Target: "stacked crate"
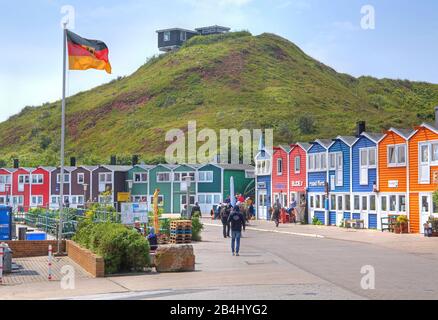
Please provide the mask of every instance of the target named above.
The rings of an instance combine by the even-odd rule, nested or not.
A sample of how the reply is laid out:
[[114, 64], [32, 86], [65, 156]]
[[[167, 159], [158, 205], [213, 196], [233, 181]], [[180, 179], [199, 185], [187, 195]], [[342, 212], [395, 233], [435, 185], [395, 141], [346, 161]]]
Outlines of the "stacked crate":
[[175, 244], [191, 243], [192, 235], [192, 224], [191, 220], [173, 220], [170, 224], [170, 243]]

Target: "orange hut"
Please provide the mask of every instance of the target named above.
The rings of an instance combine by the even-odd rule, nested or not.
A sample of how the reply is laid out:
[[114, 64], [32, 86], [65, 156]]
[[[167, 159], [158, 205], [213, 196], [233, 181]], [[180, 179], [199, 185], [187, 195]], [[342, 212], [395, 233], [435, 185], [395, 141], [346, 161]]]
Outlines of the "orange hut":
[[[438, 216], [438, 206], [433, 203], [433, 192], [438, 189], [438, 123], [435, 125], [424, 123], [415, 129], [417, 130], [409, 137], [409, 185], [410, 231], [414, 233], [424, 233], [423, 224], [427, 222], [430, 216]], [[435, 112], [437, 113], [437, 107]]]
[[409, 136], [413, 133], [413, 130], [399, 129], [392, 128], [387, 131], [378, 144], [378, 189], [379, 209], [380, 217], [388, 217], [388, 215], [405, 215], [409, 216], [408, 195], [408, 159], [407, 155], [408, 141]]

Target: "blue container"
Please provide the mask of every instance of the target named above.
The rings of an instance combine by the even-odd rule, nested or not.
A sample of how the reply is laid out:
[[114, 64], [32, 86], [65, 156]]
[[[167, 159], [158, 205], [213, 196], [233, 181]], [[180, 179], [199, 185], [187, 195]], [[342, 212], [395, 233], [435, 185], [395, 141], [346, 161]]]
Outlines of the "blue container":
[[0, 206], [0, 241], [3, 241], [12, 240], [12, 209], [9, 207], [4, 206]]
[[34, 241], [47, 240], [47, 236], [46, 233], [42, 232], [27, 232], [26, 235], [26, 240], [30, 241]]

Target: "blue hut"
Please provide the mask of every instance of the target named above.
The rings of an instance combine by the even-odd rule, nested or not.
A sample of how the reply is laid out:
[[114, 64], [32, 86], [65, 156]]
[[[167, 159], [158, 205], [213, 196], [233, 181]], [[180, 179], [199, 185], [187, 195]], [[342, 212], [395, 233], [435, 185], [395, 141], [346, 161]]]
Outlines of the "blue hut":
[[328, 222], [327, 213], [328, 205], [327, 201], [328, 183], [328, 176], [327, 163], [328, 149], [333, 142], [330, 140], [315, 140], [308, 151], [307, 156], [308, 193], [308, 201], [309, 217], [311, 221], [315, 216], [321, 223], [325, 224]]
[[266, 148], [263, 142], [263, 138], [261, 136], [259, 146], [259, 151], [255, 157], [255, 172], [256, 182], [255, 191], [256, 209], [257, 219], [266, 220], [270, 220], [270, 214], [269, 209], [271, 206], [271, 187], [272, 183], [271, 179], [272, 165], [272, 155]]
[[377, 183], [377, 145], [384, 134], [361, 132], [357, 140], [352, 147], [352, 216], [347, 216], [344, 218], [360, 219], [364, 221], [365, 227], [375, 229], [379, 228], [378, 213], [378, 209], [376, 189]]
[[337, 225], [344, 219], [348, 218], [351, 213], [351, 199], [350, 195], [351, 189], [351, 147], [356, 142], [357, 138], [353, 136], [339, 136], [335, 139], [334, 139], [328, 150], [329, 190], [329, 206], [328, 225]]

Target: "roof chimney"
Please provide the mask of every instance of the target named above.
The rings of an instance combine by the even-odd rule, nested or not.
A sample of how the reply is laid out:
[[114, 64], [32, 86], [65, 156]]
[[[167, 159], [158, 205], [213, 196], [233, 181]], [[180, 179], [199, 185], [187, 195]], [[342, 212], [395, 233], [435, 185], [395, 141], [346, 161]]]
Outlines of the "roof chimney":
[[438, 106], [436, 106], [435, 109], [435, 127], [438, 128]]
[[70, 166], [72, 167], [76, 167], [76, 158], [75, 157], [71, 157], [70, 160]]
[[15, 159], [13, 160], [14, 166], [13, 164], [14, 168], [14, 169], [18, 169], [19, 167], [19, 159]]
[[136, 166], [138, 164], [139, 160], [139, 156], [137, 155], [133, 155], [132, 160], [132, 166]]
[[366, 122], [364, 121], [360, 121], [358, 122], [357, 123], [357, 130], [356, 135], [359, 136], [364, 132], [366, 131]]
[[117, 159], [115, 155], [112, 155], [110, 161], [110, 165], [116, 165]]

